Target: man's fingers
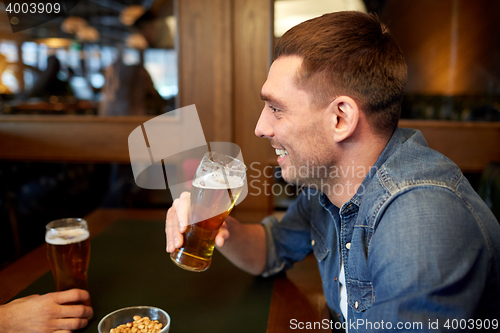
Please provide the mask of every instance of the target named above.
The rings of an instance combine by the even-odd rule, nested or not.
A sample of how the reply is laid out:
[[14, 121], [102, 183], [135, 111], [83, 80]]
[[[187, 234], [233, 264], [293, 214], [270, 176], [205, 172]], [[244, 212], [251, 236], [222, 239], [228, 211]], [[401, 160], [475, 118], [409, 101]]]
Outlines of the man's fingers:
[[167, 252], [171, 253], [175, 251], [175, 249], [181, 247], [183, 243], [182, 233], [185, 232], [188, 224], [188, 217], [190, 206], [190, 192], [182, 192], [179, 198], [175, 199], [172, 206], [167, 213], [165, 230], [166, 234], [167, 242], [166, 248]]
[[79, 318], [65, 318], [63, 319], [58, 319], [56, 324], [57, 326], [60, 330], [54, 332], [70, 332], [80, 329], [88, 325], [88, 321], [87, 319]]
[[[67, 329], [71, 331], [84, 327], [88, 321], [87, 319], [93, 317], [93, 309], [89, 306], [81, 304], [69, 305], [64, 305], [70, 303], [82, 303], [90, 300], [90, 295], [87, 290], [77, 289], [66, 290], [66, 291], [50, 293], [46, 296], [52, 297], [54, 302], [63, 306], [58, 306], [57, 313], [57, 317], [63, 319], [72, 319], [73, 321], [64, 322], [69, 326], [56, 326], [63, 329]], [[71, 324], [77, 325], [79, 327], [71, 326]]]
[[[82, 305], [65, 305], [60, 311], [60, 318], [68, 318], [85, 319], [85, 320], [92, 317], [93, 315], [93, 311], [91, 307]], [[66, 329], [72, 329], [69, 327], [63, 327]]]
[[230, 234], [227, 228], [226, 222], [224, 222], [219, 230], [218, 234], [216, 235], [215, 242], [217, 247], [222, 247], [227, 239], [229, 238]]
[[51, 296], [57, 304], [64, 304], [78, 302], [88, 301], [90, 298], [88, 291], [80, 289], [71, 289], [66, 291], [50, 293]]
[[[168, 210], [167, 214], [165, 230], [167, 240], [166, 251], [170, 253], [174, 252], [177, 244], [179, 243], [179, 239], [183, 239], [179, 231], [179, 226], [178, 215], [175, 208], [175, 204]], [[180, 241], [182, 245], [182, 240]]]
[[179, 223], [179, 232], [183, 232], [185, 231], [188, 224], [188, 217], [190, 206], [190, 192], [182, 192], [178, 200], [177, 198], [174, 202], [174, 203]]

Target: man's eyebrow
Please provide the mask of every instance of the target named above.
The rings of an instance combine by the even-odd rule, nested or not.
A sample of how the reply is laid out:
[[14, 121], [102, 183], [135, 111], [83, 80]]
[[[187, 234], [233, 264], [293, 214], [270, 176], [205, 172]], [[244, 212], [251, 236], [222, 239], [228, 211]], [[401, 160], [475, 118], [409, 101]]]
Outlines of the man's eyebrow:
[[260, 94], [261, 100], [266, 101], [268, 101], [273, 100], [272, 96], [268, 95], [269, 94], [264, 94], [261, 92]]
[[264, 95], [261, 91], [260, 95], [262, 100], [265, 101], [272, 103], [274, 106], [283, 108], [285, 105], [286, 104], [282, 102], [273, 95], [264, 93]]

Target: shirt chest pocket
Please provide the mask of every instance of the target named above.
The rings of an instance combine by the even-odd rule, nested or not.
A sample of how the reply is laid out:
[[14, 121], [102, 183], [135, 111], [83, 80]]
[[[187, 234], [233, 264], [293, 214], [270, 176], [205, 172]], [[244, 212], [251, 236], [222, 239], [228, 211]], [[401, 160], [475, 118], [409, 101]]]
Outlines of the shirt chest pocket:
[[364, 311], [372, 306], [374, 300], [374, 296], [373, 287], [371, 282], [365, 282], [352, 279], [347, 279], [347, 301], [354, 311], [358, 313]]

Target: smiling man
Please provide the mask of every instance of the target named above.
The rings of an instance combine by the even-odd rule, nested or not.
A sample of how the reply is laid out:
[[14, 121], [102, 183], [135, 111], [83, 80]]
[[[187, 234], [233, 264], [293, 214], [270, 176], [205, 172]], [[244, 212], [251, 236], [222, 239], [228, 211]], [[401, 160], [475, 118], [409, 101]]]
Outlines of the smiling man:
[[[276, 46], [275, 59], [260, 93], [265, 104], [255, 130], [256, 135], [269, 140], [286, 181], [311, 189], [300, 196], [280, 222], [270, 216], [257, 225], [242, 224], [232, 218], [227, 219], [215, 240], [219, 250], [237, 266], [251, 273], [268, 276], [287, 269], [312, 252], [317, 258], [325, 295], [332, 316], [346, 323], [349, 331], [396, 329], [448, 330], [453, 320], [462, 320], [476, 328], [484, 319], [497, 320], [500, 312], [500, 226], [491, 212], [471, 187], [457, 166], [444, 156], [428, 148], [420, 131], [397, 128], [406, 79], [406, 64], [394, 39], [374, 16], [355, 12], [339, 12], [325, 15], [299, 24], [283, 35]], [[171, 252], [182, 244], [181, 234], [185, 229], [189, 195], [177, 200], [166, 216], [167, 251]]]
[[[323, 104], [314, 99], [314, 88], [302, 87], [299, 74], [304, 65], [301, 55], [285, 55], [277, 58], [271, 66], [267, 80], [262, 88], [261, 97], [265, 102], [265, 106], [255, 130], [257, 136], [268, 138], [278, 156], [277, 161], [282, 170], [282, 175], [285, 180], [298, 186], [304, 186], [319, 189], [328, 196], [330, 200], [339, 207], [353, 195], [384, 148], [394, 129], [390, 128], [380, 135], [368, 125], [365, 114], [361, 112], [356, 101], [348, 96], [330, 96]], [[399, 61], [399, 85], [402, 93], [405, 77], [404, 61]], [[341, 178], [334, 172], [339, 169], [343, 170]], [[281, 51], [278, 44], [277, 53]]]

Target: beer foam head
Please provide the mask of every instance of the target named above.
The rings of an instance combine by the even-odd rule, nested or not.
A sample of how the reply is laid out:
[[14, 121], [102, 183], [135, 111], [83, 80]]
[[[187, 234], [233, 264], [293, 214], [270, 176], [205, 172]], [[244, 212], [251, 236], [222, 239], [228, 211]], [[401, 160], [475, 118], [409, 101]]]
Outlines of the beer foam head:
[[89, 238], [89, 231], [81, 228], [75, 227], [63, 227], [59, 228], [50, 229], [46, 234], [46, 238], [45, 239], [48, 244], [57, 245], [66, 245], [83, 241]]
[[228, 175], [227, 173], [225, 174], [222, 173], [222, 170], [217, 170], [214, 172], [197, 178], [193, 180], [193, 186], [200, 188], [213, 189], [219, 189], [236, 188], [244, 186], [244, 181], [241, 177]]

